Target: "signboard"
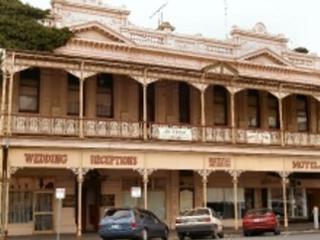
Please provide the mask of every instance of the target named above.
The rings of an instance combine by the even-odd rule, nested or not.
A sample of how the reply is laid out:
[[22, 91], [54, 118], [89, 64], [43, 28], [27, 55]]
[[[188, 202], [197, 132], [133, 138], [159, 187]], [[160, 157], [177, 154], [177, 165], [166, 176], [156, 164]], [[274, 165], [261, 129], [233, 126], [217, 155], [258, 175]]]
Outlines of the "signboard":
[[57, 188], [55, 193], [56, 199], [64, 199], [66, 195], [66, 189], [64, 188]]
[[159, 134], [159, 139], [166, 140], [180, 140], [191, 141], [192, 139], [192, 129], [184, 127], [180, 128], [176, 128], [172, 127], [173, 128], [165, 127], [160, 127], [158, 128]]
[[232, 163], [230, 158], [220, 157], [211, 157], [208, 159], [209, 167], [210, 168], [220, 169], [218, 168], [226, 169], [230, 169], [232, 167]]
[[131, 197], [136, 198], [140, 198], [141, 196], [141, 187], [131, 187]]
[[259, 132], [251, 131], [247, 131], [246, 133], [247, 137], [247, 141], [248, 143], [261, 144], [271, 144], [271, 137], [270, 133], [266, 132]]

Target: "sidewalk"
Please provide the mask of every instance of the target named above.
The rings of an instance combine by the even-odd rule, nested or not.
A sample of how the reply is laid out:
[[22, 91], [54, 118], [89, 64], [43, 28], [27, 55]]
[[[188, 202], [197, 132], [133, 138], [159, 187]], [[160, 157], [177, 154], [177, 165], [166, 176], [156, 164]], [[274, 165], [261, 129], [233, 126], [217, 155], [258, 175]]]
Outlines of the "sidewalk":
[[[318, 230], [313, 229], [313, 225], [308, 223], [308, 224], [303, 223], [301, 224], [291, 224], [287, 230], [283, 229], [281, 230], [281, 234], [284, 235], [296, 235], [304, 233], [304, 234], [309, 233], [320, 233], [320, 231]], [[56, 235], [35, 235], [33, 236], [9, 237], [8, 240], [56, 240]], [[225, 237], [230, 237], [234, 238], [242, 236], [242, 230], [236, 231], [234, 229], [230, 228], [226, 228], [225, 231]], [[82, 240], [101, 240], [98, 235], [94, 233], [89, 233], [91, 234], [83, 234]], [[76, 240], [76, 236], [74, 235], [61, 235], [61, 240]], [[170, 234], [170, 240], [175, 240], [177, 239], [175, 231], [171, 231]]]

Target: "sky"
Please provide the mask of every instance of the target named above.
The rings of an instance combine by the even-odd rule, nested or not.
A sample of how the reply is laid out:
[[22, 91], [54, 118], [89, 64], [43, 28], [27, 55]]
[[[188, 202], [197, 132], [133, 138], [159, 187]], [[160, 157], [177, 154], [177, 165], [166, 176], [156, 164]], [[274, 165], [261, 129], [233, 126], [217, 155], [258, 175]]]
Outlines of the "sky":
[[[156, 28], [158, 20], [157, 15], [150, 19], [150, 17], [159, 7], [168, 1], [168, 5], [163, 10], [163, 19], [170, 22], [176, 28], [175, 32], [190, 34], [201, 34], [204, 36], [219, 39], [225, 39], [231, 31], [232, 26], [236, 25], [242, 28], [250, 29], [258, 22], [262, 22], [267, 26], [267, 31], [273, 34], [283, 33], [286, 37], [290, 39], [289, 47], [293, 48], [301, 46], [306, 47], [311, 52], [317, 53], [320, 57], [320, 25], [320, 0], [102, 0], [106, 3], [117, 6], [125, 5], [131, 12], [129, 19], [133, 24], [147, 27]], [[22, 0], [36, 7], [46, 8], [50, 8], [50, 0]]]

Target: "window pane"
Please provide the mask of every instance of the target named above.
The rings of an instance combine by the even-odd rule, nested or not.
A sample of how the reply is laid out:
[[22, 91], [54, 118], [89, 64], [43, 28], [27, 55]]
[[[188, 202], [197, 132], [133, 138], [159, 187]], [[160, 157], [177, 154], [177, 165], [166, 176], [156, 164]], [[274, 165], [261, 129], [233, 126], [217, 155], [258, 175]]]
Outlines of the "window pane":
[[179, 83], [179, 101], [180, 119], [180, 123], [190, 123], [190, 90], [188, 84], [184, 83], [180, 82], [182, 83]]
[[71, 115], [79, 115], [79, 87], [79, 79], [74, 76], [70, 74], [68, 76], [68, 114]]
[[226, 126], [227, 124], [227, 94], [226, 90], [222, 87], [218, 86], [214, 86], [214, 125], [221, 126]]
[[52, 214], [49, 214], [45, 215], [39, 215], [35, 216], [35, 231], [48, 231], [53, 230], [53, 218]]
[[253, 90], [249, 90], [248, 95], [248, 127], [258, 128], [260, 123], [259, 118], [259, 94], [257, 91]]
[[38, 69], [29, 69], [20, 73], [20, 77], [19, 98], [19, 111], [33, 112], [37, 112], [38, 110], [38, 96], [39, 92], [40, 76], [40, 70]]
[[278, 99], [277, 99], [273, 96], [270, 93], [268, 96], [268, 124], [269, 128], [274, 129], [279, 128], [279, 121], [278, 104]]
[[97, 102], [96, 104], [97, 116], [108, 117], [113, 117], [113, 82], [112, 75], [107, 74], [103, 74], [98, 76], [97, 83]]
[[9, 197], [9, 223], [27, 223], [31, 221], [32, 221], [33, 212], [32, 207], [32, 193], [23, 191], [21, 192], [10, 192]]
[[297, 96], [297, 119], [298, 131], [307, 131], [308, 129], [308, 113], [307, 98], [304, 96]]

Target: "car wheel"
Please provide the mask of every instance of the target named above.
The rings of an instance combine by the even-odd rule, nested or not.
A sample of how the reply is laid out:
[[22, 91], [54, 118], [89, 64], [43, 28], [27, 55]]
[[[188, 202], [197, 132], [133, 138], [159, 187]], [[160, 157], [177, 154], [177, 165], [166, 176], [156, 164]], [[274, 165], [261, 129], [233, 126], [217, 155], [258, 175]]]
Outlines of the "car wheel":
[[280, 228], [279, 230], [278, 228], [274, 230], [274, 235], [280, 235], [281, 231], [280, 233]]
[[168, 229], [165, 229], [164, 234], [162, 238], [164, 240], [168, 240], [169, 238], [169, 233]]
[[185, 236], [182, 234], [178, 234], [178, 239], [180, 240], [184, 240]]
[[212, 236], [213, 239], [218, 239], [219, 237], [216, 231], [214, 231], [211, 236]]
[[143, 240], [148, 240], [148, 233], [147, 229], [143, 229], [141, 232], [141, 236], [140, 239]]
[[250, 236], [250, 233], [248, 231], [244, 231], [243, 234], [245, 236]]
[[219, 233], [218, 234], [219, 239], [220, 238], [224, 238], [224, 234], [225, 233], [221, 232]]

